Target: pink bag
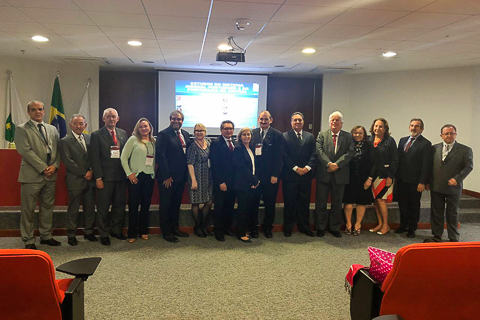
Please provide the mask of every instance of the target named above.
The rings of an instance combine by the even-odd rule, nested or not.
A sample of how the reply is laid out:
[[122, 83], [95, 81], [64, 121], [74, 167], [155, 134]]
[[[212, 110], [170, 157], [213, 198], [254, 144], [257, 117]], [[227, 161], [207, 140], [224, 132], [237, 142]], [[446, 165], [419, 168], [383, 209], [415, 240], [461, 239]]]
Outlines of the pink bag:
[[396, 254], [388, 252], [384, 250], [372, 247], [369, 247], [368, 249], [370, 260], [370, 267], [369, 272], [370, 276], [375, 279], [381, 283], [383, 282], [391, 270], [393, 266], [393, 262]]

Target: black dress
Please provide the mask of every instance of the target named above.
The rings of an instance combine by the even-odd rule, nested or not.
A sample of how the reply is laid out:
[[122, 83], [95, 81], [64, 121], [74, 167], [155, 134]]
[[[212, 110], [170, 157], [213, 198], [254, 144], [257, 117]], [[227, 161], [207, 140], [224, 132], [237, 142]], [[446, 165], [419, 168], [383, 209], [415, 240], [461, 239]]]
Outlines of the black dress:
[[350, 204], [367, 205], [373, 203], [373, 196], [370, 186], [366, 191], [364, 188], [364, 183], [368, 178], [371, 170], [372, 164], [371, 158], [372, 146], [368, 141], [364, 141], [360, 142], [356, 142], [354, 147], [355, 153], [349, 164], [350, 168], [350, 183], [346, 186], [344, 194], [344, 204]]

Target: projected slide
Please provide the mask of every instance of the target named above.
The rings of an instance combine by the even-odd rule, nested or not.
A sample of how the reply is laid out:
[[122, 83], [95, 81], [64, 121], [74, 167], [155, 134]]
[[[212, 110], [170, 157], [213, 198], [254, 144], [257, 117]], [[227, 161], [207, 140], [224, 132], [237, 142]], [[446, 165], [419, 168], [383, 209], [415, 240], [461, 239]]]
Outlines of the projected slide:
[[234, 120], [236, 128], [249, 127], [251, 128], [257, 125], [257, 120], [259, 101], [259, 83], [253, 83], [214, 82], [204, 81], [195, 81], [175, 80], [175, 93], [176, 109], [182, 111], [185, 116], [184, 127], [192, 127], [197, 123], [202, 123], [207, 127], [218, 127], [222, 120]]

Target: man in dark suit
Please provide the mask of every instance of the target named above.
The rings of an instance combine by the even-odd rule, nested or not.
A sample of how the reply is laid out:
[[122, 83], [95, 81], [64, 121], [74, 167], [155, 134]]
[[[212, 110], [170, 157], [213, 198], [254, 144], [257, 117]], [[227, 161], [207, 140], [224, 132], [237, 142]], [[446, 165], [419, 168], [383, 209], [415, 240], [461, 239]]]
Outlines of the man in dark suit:
[[396, 175], [396, 190], [400, 212], [400, 227], [394, 232], [399, 234], [408, 230], [407, 237], [414, 239], [420, 215], [420, 201], [430, 173], [432, 160], [431, 153], [431, 142], [422, 136], [424, 125], [422, 119], [415, 118], [410, 121], [409, 129], [411, 134], [409, 136], [401, 138], [398, 145], [398, 153], [399, 163]]
[[[277, 130], [271, 127], [273, 120], [271, 115], [267, 110], [260, 113], [258, 120], [260, 127], [253, 130], [253, 141], [255, 148], [255, 172], [260, 181], [260, 185], [255, 191], [253, 206], [254, 214], [256, 225], [258, 225], [258, 209], [261, 197], [265, 206], [265, 215], [262, 227], [265, 237], [270, 238], [273, 236], [272, 232], [275, 215], [275, 204], [278, 191], [278, 182], [281, 172], [283, 157], [283, 135]], [[253, 230], [250, 234], [252, 238], [258, 237], [258, 230]]]
[[35, 208], [38, 201], [40, 208], [38, 218], [38, 222], [41, 244], [46, 244], [52, 246], [58, 246], [62, 243], [52, 238], [52, 226], [56, 179], [60, 161], [60, 157], [58, 150], [59, 133], [55, 127], [44, 122], [45, 108], [43, 103], [36, 100], [31, 100], [27, 106], [27, 112], [30, 117], [30, 120], [16, 127], [15, 138], [15, 144], [18, 152], [22, 157], [18, 181], [21, 183], [21, 212], [20, 229], [22, 240], [25, 244], [25, 249], [36, 249], [34, 233]]
[[315, 150], [315, 139], [312, 133], [303, 131], [304, 121], [304, 115], [299, 112], [294, 112], [291, 117], [292, 130], [283, 133], [284, 139], [283, 173], [282, 174], [284, 202], [284, 236], [290, 237], [296, 220], [299, 231], [309, 236], [316, 236], [310, 229], [309, 214], [311, 187], [311, 181], [313, 177], [313, 170], [315, 166], [316, 159]]
[[[120, 240], [127, 240], [123, 234], [123, 230], [125, 219], [126, 193], [126, 175], [121, 164], [120, 156], [127, 139], [127, 135], [125, 131], [115, 126], [120, 119], [116, 110], [112, 108], [107, 108], [103, 114], [104, 127], [92, 133], [91, 138], [91, 147], [90, 152], [93, 171], [97, 189], [97, 226], [102, 245], [110, 245], [109, 234], [114, 237]], [[110, 218], [108, 220], [110, 203], [112, 206]]]
[[[339, 230], [342, 222], [342, 205], [345, 185], [349, 183], [349, 163], [353, 156], [354, 152], [354, 144], [350, 133], [342, 130], [344, 120], [342, 115], [338, 110], [329, 115], [329, 129], [318, 134], [316, 145], [316, 153], [318, 162], [316, 168], [316, 177], [317, 181], [315, 222], [318, 237], [323, 237], [327, 228], [334, 237], [340, 238], [342, 236]], [[328, 195], [331, 190], [331, 209], [327, 213], [327, 207]]]
[[471, 148], [460, 143], [456, 142], [457, 131], [455, 126], [451, 124], [446, 124], [441, 129], [441, 136], [443, 142], [433, 146], [433, 165], [430, 183], [431, 195], [431, 224], [433, 239], [426, 239], [425, 242], [441, 242], [444, 229], [444, 215], [446, 218], [448, 239], [453, 242], [458, 242], [460, 237], [458, 229], [458, 206], [463, 187], [463, 181], [473, 169], [473, 152]]
[[225, 241], [224, 234], [234, 236], [235, 234], [230, 229], [234, 213], [234, 209], [236, 193], [233, 188], [234, 174], [233, 161], [234, 145], [235, 141], [233, 140], [234, 124], [231, 120], [226, 120], [221, 123], [220, 130], [222, 135], [211, 143], [210, 152], [211, 167], [214, 184], [213, 188], [215, 205], [214, 216], [214, 228], [215, 238], [219, 241]]
[[93, 233], [95, 222], [95, 182], [93, 179], [93, 173], [88, 152], [90, 148], [90, 135], [83, 133], [87, 126], [84, 115], [76, 114], [71, 117], [70, 123], [71, 133], [64, 137], [60, 142], [60, 147], [61, 157], [66, 167], [66, 183], [69, 193], [69, 201], [67, 213], [67, 230], [68, 244], [72, 246], [78, 245], [76, 237], [79, 208], [81, 201], [83, 208], [84, 230], [84, 239], [94, 242], [98, 240]]
[[179, 213], [183, 194], [187, 177], [186, 150], [190, 144], [191, 140], [188, 132], [181, 129], [185, 117], [181, 111], [177, 110], [170, 113], [170, 126], [159, 132], [156, 142], [156, 161], [158, 165], [156, 176], [158, 181], [160, 196], [160, 225], [164, 239], [169, 242], [175, 243], [179, 241], [177, 237], [188, 237], [188, 234], [179, 230]]

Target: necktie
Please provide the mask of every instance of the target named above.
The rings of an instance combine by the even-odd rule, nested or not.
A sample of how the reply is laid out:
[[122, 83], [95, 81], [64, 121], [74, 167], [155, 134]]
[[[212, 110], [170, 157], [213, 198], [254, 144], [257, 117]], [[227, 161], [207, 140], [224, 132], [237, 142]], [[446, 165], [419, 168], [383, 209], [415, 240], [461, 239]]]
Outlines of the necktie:
[[111, 133], [112, 138], [115, 145], [118, 146], [117, 140], [116, 137], [115, 130], [112, 130]]
[[235, 150], [234, 149], [231, 139], [226, 140], [228, 141], [229, 146], [229, 150], [231, 151]]
[[404, 151], [406, 152], [404, 153], [407, 153], [409, 149], [413, 142], [414, 142], [415, 138], [412, 138], [412, 136], [409, 140], [409, 141], [406, 146]]
[[300, 132], [297, 132], [297, 136], [300, 142], [302, 141], [302, 137]]
[[337, 137], [337, 134], [334, 134], [333, 137], [333, 143], [335, 154], [336, 152]]
[[37, 125], [40, 133], [45, 143], [48, 145], [48, 142], [43, 130], [44, 128], [43, 124], [39, 124]]
[[177, 134], [182, 146], [182, 148], [186, 148], [186, 146], [182, 136], [180, 133], [180, 131], [177, 131]]
[[262, 130], [261, 134], [262, 142], [265, 136], [265, 130]]
[[83, 135], [80, 135], [79, 137], [79, 141], [85, 151], [87, 151], [86, 148], [85, 141], [84, 143]]
[[450, 150], [450, 145], [445, 145], [445, 150], [442, 155], [442, 161], [444, 161], [448, 155], [448, 154]]

